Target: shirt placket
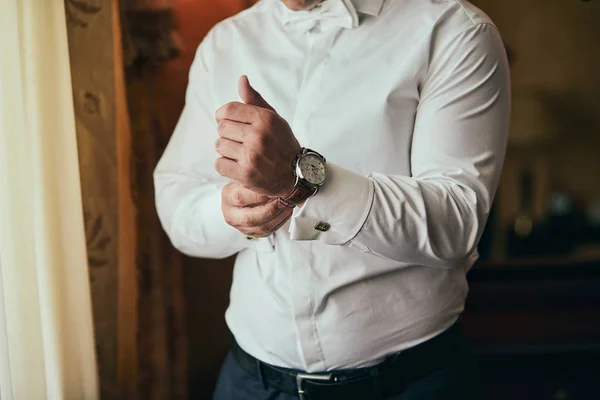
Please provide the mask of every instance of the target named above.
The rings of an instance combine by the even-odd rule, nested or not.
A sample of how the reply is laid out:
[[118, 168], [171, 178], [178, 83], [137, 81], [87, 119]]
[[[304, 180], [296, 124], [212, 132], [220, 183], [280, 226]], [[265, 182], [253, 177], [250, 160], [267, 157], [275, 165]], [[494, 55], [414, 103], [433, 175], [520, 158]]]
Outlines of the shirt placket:
[[[324, 370], [326, 366], [316, 324], [315, 307], [315, 293], [316, 283], [311, 272], [313, 268], [312, 242], [301, 242], [302, 254], [296, 255], [289, 275], [291, 279], [290, 284], [295, 323], [298, 334], [298, 344], [299, 354], [307, 369], [313, 370]], [[310, 147], [311, 130], [314, 129], [312, 116], [318, 104], [317, 100], [321, 95], [324, 73], [330, 56], [330, 52], [334, 39], [337, 35], [337, 29], [327, 32], [310, 32], [306, 34], [308, 52], [296, 107], [292, 122], [292, 129], [303, 138], [301, 145]]]

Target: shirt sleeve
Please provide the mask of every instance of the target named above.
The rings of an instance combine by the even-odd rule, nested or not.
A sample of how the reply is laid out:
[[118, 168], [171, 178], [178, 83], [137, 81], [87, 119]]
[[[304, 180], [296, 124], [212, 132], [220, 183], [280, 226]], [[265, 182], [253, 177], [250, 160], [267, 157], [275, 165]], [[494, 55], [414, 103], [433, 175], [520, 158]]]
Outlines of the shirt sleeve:
[[[466, 261], [476, 257], [476, 247], [485, 224], [498, 183], [505, 154], [510, 118], [510, 78], [504, 45], [496, 28], [490, 24], [481, 24], [468, 28], [450, 40], [441, 48], [434, 48], [415, 119], [411, 151], [411, 176], [386, 175], [375, 172], [362, 176], [335, 165], [329, 165], [330, 174], [326, 183], [317, 195], [308, 199], [301, 208], [295, 210], [290, 227], [290, 235], [293, 240], [319, 240], [331, 245], [343, 245], [399, 262], [445, 268], [464, 266]], [[314, 228], [319, 221], [327, 222], [331, 227], [324, 233]]]
[[270, 239], [251, 240], [225, 222], [221, 207], [221, 189], [229, 182], [214, 170], [214, 162], [219, 156], [215, 149], [215, 142], [218, 136], [214, 114], [216, 108], [211, 95], [209, 84], [209, 76], [204, 55], [210, 39], [210, 33], [200, 46], [190, 70], [185, 106], [169, 143], [154, 172], [156, 207], [163, 228], [176, 248], [187, 255], [206, 258], [226, 258], [257, 242], [264, 244]]

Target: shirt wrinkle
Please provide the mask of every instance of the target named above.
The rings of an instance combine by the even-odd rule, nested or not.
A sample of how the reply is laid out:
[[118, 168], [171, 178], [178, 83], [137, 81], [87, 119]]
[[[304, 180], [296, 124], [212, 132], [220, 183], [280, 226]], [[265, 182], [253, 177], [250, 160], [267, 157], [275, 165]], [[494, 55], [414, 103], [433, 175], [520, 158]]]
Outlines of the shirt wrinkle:
[[[175, 246], [193, 257], [224, 258], [237, 254], [226, 321], [238, 344], [254, 357], [274, 365], [311, 372], [368, 366], [438, 335], [452, 325], [462, 312], [468, 289], [465, 273], [477, 258], [477, 245], [496, 191], [504, 157], [510, 118], [510, 80], [503, 42], [495, 26], [484, 13], [462, 0], [351, 0], [356, 12], [372, 16], [349, 24], [351, 11], [330, 3], [329, 24], [296, 19], [283, 26], [281, 0], [262, 0], [249, 9], [216, 25], [200, 44], [190, 75], [186, 105], [169, 144], [155, 169], [156, 205], [162, 225]], [[286, 119], [300, 144], [318, 151], [328, 159], [328, 179], [319, 192], [294, 211], [289, 222], [269, 238], [250, 240], [225, 222], [221, 207], [221, 188], [230, 181], [214, 171], [216, 130], [214, 111], [229, 101], [239, 101], [237, 79], [246, 74], [253, 87]]]

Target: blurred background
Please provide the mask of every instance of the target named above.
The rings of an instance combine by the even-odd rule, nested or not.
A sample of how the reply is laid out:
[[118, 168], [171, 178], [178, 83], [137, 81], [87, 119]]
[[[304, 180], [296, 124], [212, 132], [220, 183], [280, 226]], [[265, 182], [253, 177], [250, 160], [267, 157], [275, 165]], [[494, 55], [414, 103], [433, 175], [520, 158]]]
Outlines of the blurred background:
[[[101, 391], [104, 399], [208, 399], [231, 338], [224, 322], [233, 260], [186, 259], [174, 250], [161, 230], [154, 207], [152, 172], [174, 128], [183, 105], [188, 71], [198, 44], [214, 24], [254, 4], [249, 0], [65, 0], [66, 6], [89, 263]], [[480, 247], [481, 260], [469, 273], [471, 290], [464, 318], [467, 334], [480, 358], [489, 399], [599, 400], [600, 394], [600, 217], [600, 1], [562, 0], [473, 0], [494, 19], [505, 39], [512, 69], [513, 113], [510, 143], [500, 188]]]

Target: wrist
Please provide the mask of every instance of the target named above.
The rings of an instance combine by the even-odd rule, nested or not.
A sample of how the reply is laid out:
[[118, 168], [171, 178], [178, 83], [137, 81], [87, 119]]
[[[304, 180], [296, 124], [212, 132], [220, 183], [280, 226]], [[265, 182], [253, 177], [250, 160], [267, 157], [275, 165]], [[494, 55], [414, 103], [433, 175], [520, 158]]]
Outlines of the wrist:
[[293, 191], [296, 185], [296, 178], [292, 171], [292, 173], [290, 177], [280, 186], [281, 188], [278, 192], [278, 194], [274, 197], [280, 198], [284, 198], [290, 195]]
[[287, 167], [287, 178], [283, 182], [281, 186], [281, 190], [280, 190], [276, 197], [281, 199], [285, 198], [290, 195], [291, 195], [294, 190], [297, 183], [296, 164], [298, 159], [302, 153], [302, 148], [299, 148], [289, 166], [289, 170]]
[[294, 180], [294, 184], [286, 194], [280, 198], [281, 203], [288, 207], [293, 208], [297, 206], [301, 206], [308, 198], [316, 194], [325, 181], [327, 174], [325, 158], [321, 155], [313, 150], [306, 148], [302, 148], [292, 163]]

